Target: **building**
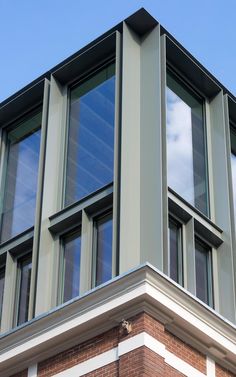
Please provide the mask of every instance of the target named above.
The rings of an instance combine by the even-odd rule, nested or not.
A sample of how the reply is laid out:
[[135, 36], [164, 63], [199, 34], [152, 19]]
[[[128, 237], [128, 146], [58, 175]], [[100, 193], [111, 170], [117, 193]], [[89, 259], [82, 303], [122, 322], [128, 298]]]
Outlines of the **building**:
[[142, 376], [236, 376], [236, 289], [235, 228], [233, 187], [236, 182], [236, 99], [149, 14], [142, 9], [2, 103], [0, 107], [1, 141], [0, 174], [1, 189], [0, 300], [1, 308], [0, 377], [87, 376], [91, 377]]

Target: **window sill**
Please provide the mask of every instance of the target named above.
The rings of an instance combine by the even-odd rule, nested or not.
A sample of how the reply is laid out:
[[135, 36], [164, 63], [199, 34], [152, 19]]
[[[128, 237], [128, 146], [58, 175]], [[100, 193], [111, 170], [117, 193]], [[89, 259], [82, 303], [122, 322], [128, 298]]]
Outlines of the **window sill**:
[[187, 223], [190, 219], [194, 219], [195, 230], [197, 234], [198, 234], [205, 239], [207, 239], [208, 244], [216, 248], [218, 248], [223, 242], [222, 235], [223, 231], [207, 217], [177, 194], [172, 189], [168, 188], [168, 200], [169, 212], [175, 216], [184, 223]]

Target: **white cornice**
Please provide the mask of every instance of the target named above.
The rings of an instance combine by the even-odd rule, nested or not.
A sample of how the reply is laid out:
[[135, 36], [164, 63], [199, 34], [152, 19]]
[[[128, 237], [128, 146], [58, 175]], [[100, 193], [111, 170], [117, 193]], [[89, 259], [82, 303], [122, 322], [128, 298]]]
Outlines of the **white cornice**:
[[223, 365], [229, 368], [235, 373], [236, 369], [235, 363], [236, 355], [236, 327], [216, 313], [151, 266], [146, 264], [119, 277], [75, 300], [42, 316], [37, 318], [18, 329], [1, 336], [0, 341], [0, 372], [2, 377], [8, 376], [16, 370], [38, 362], [69, 347], [82, 342], [116, 325], [123, 317], [128, 318], [137, 312], [146, 311], [150, 313], [164, 324], [169, 329], [186, 341], [214, 358]]

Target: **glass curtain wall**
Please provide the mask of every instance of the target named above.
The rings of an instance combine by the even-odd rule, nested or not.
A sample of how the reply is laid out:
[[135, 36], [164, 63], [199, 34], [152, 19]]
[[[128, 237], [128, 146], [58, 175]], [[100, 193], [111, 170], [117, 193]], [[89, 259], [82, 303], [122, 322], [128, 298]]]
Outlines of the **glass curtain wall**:
[[173, 280], [181, 285], [183, 285], [183, 260], [182, 237], [182, 231], [181, 225], [171, 218], [169, 220], [169, 226], [168, 230], [169, 236], [169, 275]]
[[198, 96], [191, 90], [170, 71], [167, 74], [167, 153], [168, 175], [168, 186], [181, 196], [188, 202], [206, 215], [209, 215], [208, 191], [207, 176], [206, 151], [206, 145], [204, 124], [203, 99]]
[[115, 96], [115, 66], [112, 64], [92, 76], [72, 89], [71, 87], [70, 96], [69, 121], [68, 144], [66, 171], [65, 206], [77, 201], [101, 188], [107, 184], [113, 181], [114, 145], [114, 118]]
[[20, 325], [28, 321], [29, 304], [30, 290], [31, 275], [32, 265], [32, 258], [31, 254], [30, 254], [18, 260], [18, 290], [17, 305], [16, 303], [17, 309], [17, 325]]
[[201, 300], [207, 304], [213, 307], [213, 298], [212, 277], [212, 265], [211, 250], [208, 245], [205, 244], [199, 240], [195, 238], [195, 257], [196, 279], [196, 296]]
[[65, 302], [79, 295], [80, 291], [80, 269], [81, 247], [81, 235], [79, 231], [75, 233], [64, 237], [63, 242], [63, 251], [64, 255], [63, 262], [63, 269], [62, 274], [63, 272], [62, 285], [62, 302]]
[[95, 225], [96, 235], [96, 277], [95, 286], [99, 285], [111, 279], [112, 277], [112, 214], [109, 214], [97, 220]]
[[40, 144], [40, 137], [41, 113], [38, 113], [12, 130], [7, 133], [7, 152], [6, 171], [4, 195], [3, 206], [1, 220], [1, 243], [26, 230], [34, 225], [34, 221], [36, 200], [39, 158]]

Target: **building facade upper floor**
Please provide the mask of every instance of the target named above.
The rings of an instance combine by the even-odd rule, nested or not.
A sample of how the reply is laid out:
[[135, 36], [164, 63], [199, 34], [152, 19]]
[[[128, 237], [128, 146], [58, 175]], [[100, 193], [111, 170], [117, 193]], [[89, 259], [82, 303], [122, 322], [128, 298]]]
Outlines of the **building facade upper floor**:
[[236, 185], [236, 99], [208, 72], [155, 20], [145, 10], [141, 10], [1, 104], [0, 109], [1, 142], [0, 157], [0, 298], [1, 332], [5, 333], [55, 308], [63, 306], [99, 286], [147, 262], [166, 276], [168, 283], [185, 290], [200, 305], [208, 307], [232, 323], [236, 323], [236, 240], [235, 233]]

